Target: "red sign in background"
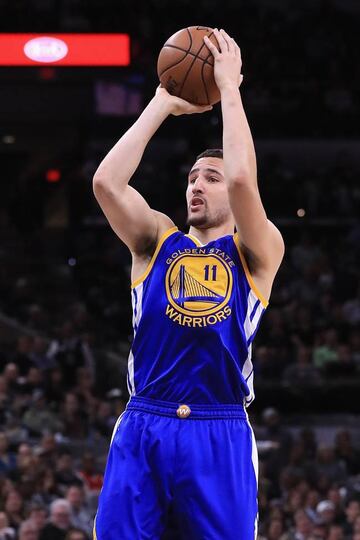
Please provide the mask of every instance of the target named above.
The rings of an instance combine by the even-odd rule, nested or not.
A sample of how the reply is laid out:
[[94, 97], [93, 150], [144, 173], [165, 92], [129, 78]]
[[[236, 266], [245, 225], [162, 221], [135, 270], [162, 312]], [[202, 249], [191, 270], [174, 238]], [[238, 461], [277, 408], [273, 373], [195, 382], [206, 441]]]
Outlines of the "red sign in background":
[[0, 33], [0, 66], [44, 66], [48, 65], [55, 66], [126, 66], [130, 64], [130, 39], [129, 34], [30, 34]]

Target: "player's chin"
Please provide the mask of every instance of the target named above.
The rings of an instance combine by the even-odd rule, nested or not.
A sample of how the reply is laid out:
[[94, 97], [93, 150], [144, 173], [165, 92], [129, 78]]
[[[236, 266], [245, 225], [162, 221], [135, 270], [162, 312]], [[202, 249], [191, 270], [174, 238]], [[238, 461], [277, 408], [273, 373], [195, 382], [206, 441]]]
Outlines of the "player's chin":
[[191, 214], [193, 213], [189, 212], [187, 218], [187, 223], [186, 221], [187, 226], [197, 226], [206, 225], [207, 221], [207, 218], [205, 214], [199, 215]]

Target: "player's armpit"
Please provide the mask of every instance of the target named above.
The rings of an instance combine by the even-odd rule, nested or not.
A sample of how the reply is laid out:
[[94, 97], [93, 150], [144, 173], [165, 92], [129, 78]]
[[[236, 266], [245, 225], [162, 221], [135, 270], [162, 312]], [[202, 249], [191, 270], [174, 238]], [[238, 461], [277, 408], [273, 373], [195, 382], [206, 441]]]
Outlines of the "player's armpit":
[[141, 254], [148, 250], [150, 246], [156, 245], [159, 232], [159, 214], [165, 221], [167, 218], [170, 227], [174, 224], [170, 219], [151, 208], [141, 194], [132, 187], [128, 185], [122, 188], [114, 188], [107, 182], [95, 177], [93, 184], [94, 194], [106, 217], [110, 225], [119, 238], [126, 244], [130, 251]]

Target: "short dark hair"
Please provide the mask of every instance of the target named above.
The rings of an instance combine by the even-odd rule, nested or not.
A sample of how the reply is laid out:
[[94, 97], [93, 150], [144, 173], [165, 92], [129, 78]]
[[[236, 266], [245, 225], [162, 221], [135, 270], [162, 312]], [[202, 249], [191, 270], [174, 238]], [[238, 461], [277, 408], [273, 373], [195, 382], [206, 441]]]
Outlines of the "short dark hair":
[[196, 157], [196, 161], [200, 159], [201, 158], [209, 157], [213, 157], [223, 159], [223, 150], [221, 149], [207, 149], [201, 153]]

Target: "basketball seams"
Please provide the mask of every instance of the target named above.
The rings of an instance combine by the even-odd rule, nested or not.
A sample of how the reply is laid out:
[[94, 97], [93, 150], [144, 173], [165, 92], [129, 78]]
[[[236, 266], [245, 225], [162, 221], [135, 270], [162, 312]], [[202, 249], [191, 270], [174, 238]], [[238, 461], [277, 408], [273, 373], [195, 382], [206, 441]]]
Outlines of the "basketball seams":
[[[203, 43], [200, 48], [197, 52], [195, 57], [193, 59], [185, 75], [181, 86], [179, 92], [179, 97], [181, 97], [181, 93], [183, 89], [187, 78], [195, 62], [199, 57], [199, 55], [203, 48], [204, 47], [206, 46], [204, 42]], [[208, 36], [209, 40], [213, 34], [213, 32]], [[190, 33], [187, 27], [187, 31]], [[200, 60], [203, 62], [203, 59]]]
[[[178, 65], [185, 60], [188, 54], [188, 52], [183, 49], [178, 49], [185, 53], [183, 57], [178, 61], [176, 63], [172, 64], [166, 68], [159, 74], [159, 78], [161, 78], [168, 70], [173, 68], [174, 67]], [[164, 48], [166, 47], [168, 46], [164, 46]]]
[[164, 48], [166, 47], [170, 48], [174, 48], [178, 50], [182, 51], [186, 54], [180, 60], [174, 64], [168, 67], [162, 72], [158, 75], [160, 79], [166, 71], [180, 64], [186, 57], [189, 54], [192, 47], [192, 37], [190, 32], [188, 28], [186, 28], [188, 34], [190, 39], [190, 43], [189, 46], [187, 50], [165, 43]]
[[207, 58], [205, 59], [201, 58], [199, 55], [194, 53], [190, 51], [184, 51], [186, 50], [182, 48], [174, 45], [170, 45], [165, 44], [164, 47], [165, 48], [172, 48], [187, 53], [187, 55], [194, 56], [192, 57], [198, 58], [203, 62], [211, 67], [214, 67], [214, 65], [210, 62], [207, 60], [211, 55], [211, 53], [209, 54]]
[[193, 44], [192, 35], [188, 27], [186, 29], [189, 37], [190, 39], [190, 43], [188, 51], [189, 52], [191, 51], [192, 45]]

